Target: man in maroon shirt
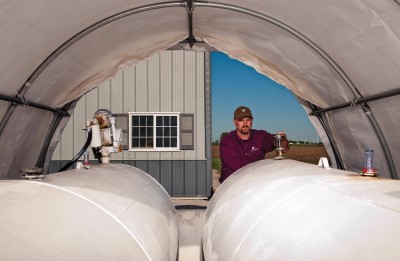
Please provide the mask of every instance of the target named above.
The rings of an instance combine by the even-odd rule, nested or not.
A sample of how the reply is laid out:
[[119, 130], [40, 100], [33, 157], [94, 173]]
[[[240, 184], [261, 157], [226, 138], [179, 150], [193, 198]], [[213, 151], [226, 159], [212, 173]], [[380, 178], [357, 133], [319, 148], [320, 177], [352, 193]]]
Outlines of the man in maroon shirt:
[[[250, 109], [244, 106], [240, 106], [235, 110], [233, 119], [236, 129], [227, 134], [220, 142], [220, 156], [222, 164], [220, 181], [221, 183], [235, 171], [248, 164], [265, 158], [265, 153], [275, 150], [274, 141], [274, 135], [262, 130], [256, 130], [252, 128], [253, 117]], [[289, 149], [289, 144], [286, 138], [286, 134], [282, 132], [284, 139], [283, 143], [286, 153]]]

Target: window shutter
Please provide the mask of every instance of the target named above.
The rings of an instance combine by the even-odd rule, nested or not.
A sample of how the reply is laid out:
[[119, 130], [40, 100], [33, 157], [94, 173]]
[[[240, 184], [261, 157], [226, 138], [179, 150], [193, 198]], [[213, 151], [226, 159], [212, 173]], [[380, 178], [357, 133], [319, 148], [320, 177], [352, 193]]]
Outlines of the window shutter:
[[123, 150], [128, 150], [128, 132], [129, 120], [128, 116], [129, 114], [125, 113], [127, 114], [120, 113], [122, 114], [114, 114], [116, 122], [116, 128], [121, 129], [122, 131], [122, 140]]
[[180, 114], [180, 149], [183, 150], [194, 150], [194, 114]]

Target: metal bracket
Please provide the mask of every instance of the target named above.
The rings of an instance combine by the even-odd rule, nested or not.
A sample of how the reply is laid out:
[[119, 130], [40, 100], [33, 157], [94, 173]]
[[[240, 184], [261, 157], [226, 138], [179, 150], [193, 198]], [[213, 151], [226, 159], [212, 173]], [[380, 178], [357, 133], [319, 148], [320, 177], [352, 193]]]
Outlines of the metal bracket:
[[189, 46], [192, 48], [196, 40], [193, 34], [193, 13], [195, 6], [194, 4], [193, 6], [193, 0], [187, 0], [185, 7], [187, 11], [188, 17], [189, 36], [188, 37]]
[[19, 99], [20, 97], [21, 103], [22, 105], [26, 107], [30, 106], [29, 105], [29, 104], [26, 100], [24, 96], [25, 95], [23, 95], [19, 93], [16, 95]]

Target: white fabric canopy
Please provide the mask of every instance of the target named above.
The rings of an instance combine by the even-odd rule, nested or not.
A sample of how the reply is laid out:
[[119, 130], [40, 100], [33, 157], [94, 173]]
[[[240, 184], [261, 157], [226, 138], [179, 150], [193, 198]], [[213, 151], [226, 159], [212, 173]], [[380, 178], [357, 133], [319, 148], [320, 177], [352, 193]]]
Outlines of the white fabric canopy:
[[[257, 70], [291, 89], [297, 96], [307, 112], [353, 102], [353, 106], [330, 111], [310, 118], [322, 138], [335, 166], [358, 172], [363, 167], [364, 149], [374, 149], [376, 166], [381, 176], [396, 178], [400, 170], [400, 140], [396, 135], [400, 126], [399, 100], [400, 78], [400, 4], [394, 0], [378, 1], [374, 0], [338, 1], [317, 0], [299, 1], [282, 0], [252, 1], [232, 0], [226, 5], [222, 1], [194, 2], [192, 28], [195, 39], [206, 43], [253, 67]], [[3, 98], [0, 102], [0, 142], [3, 146], [0, 161], [0, 178], [13, 178], [19, 176], [19, 169], [39, 165], [46, 166], [68, 118], [58, 117], [56, 113], [30, 107], [13, 105], [6, 99], [11, 97], [24, 102], [34, 102], [54, 108], [63, 108], [72, 113], [75, 100], [85, 93], [127, 66], [132, 65], [156, 52], [166, 49], [188, 38], [191, 32], [186, 1], [166, 2], [123, 0], [52, 1], [48, 0], [22, 1], [2, 0], [0, 4], [0, 94]], [[386, 92], [395, 92], [392, 96], [367, 102], [361, 105], [355, 101]]]

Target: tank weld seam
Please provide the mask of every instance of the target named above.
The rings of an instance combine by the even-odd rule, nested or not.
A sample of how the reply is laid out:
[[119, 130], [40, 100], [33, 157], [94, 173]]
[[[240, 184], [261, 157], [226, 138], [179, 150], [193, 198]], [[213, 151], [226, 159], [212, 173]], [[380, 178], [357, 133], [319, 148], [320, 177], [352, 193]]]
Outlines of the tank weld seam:
[[92, 200], [86, 197], [75, 192], [59, 186], [47, 183], [36, 181], [30, 181], [28, 182], [33, 182], [38, 184], [43, 185], [64, 191], [82, 199], [92, 204], [108, 215], [124, 228], [128, 233], [138, 244], [141, 249], [148, 259], [148, 260], [152, 260], [151, 259], [144, 247], [142, 243], [133, 233], [126, 225], [113, 214], [109, 211]]

